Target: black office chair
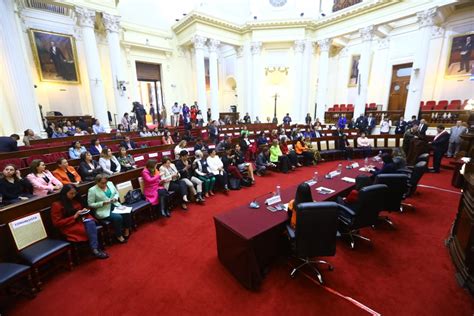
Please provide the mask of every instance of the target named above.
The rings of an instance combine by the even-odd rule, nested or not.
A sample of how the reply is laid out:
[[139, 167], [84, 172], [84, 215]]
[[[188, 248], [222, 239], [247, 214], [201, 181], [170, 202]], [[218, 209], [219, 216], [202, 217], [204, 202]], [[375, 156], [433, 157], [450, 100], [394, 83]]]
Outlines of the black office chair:
[[310, 202], [308, 203], [301, 203], [297, 205], [297, 216], [296, 229], [294, 230], [289, 226], [287, 226], [289, 236], [292, 242], [294, 256], [303, 263], [296, 267], [291, 271], [290, 276], [294, 277], [296, 272], [302, 267], [307, 265], [311, 267], [315, 273], [320, 283], [323, 284], [322, 276], [315, 264], [328, 264], [329, 270], [333, 270], [333, 266], [325, 260], [310, 260], [317, 256], [334, 256], [336, 251], [336, 240], [338, 220], [338, 215], [341, 209], [340, 205], [334, 202]]
[[[388, 186], [388, 191], [384, 200], [384, 211], [393, 212], [399, 212], [403, 211], [402, 201], [403, 201], [407, 193], [408, 187], [409, 176], [405, 174], [378, 174], [375, 179], [374, 184], [384, 184]], [[393, 227], [393, 223], [388, 216], [379, 217]]]
[[352, 249], [355, 247], [354, 237], [356, 237], [370, 242], [370, 239], [359, 234], [359, 229], [366, 227], [374, 227], [377, 223], [379, 217], [379, 213], [384, 209], [384, 203], [388, 190], [388, 186], [384, 184], [375, 184], [362, 188], [358, 194], [358, 203], [352, 209], [342, 204], [341, 206], [343, 209], [339, 216], [340, 230], [343, 235], [349, 236], [350, 240], [350, 245]]
[[409, 180], [409, 188], [407, 196], [409, 196], [413, 195], [416, 191], [419, 182], [424, 174], [427, 170], [427, 162], [425, 161], [419, 161], [414, 167]]

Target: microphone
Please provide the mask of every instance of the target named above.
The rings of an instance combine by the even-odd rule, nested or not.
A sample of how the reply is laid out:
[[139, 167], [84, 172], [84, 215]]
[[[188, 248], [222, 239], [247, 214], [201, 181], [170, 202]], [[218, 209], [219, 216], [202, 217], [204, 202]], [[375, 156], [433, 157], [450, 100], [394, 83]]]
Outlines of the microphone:
[[261, 207], [260, 206], [258, 202], [257, 203], [257, 199], [261, 198], [261, 197], [271, 194], [275, 193], [272, 191], [270, 192], [268, 192], [258, 196], [254, 198], [250, 204], [249, 203], [249, 208], [257, 209]]

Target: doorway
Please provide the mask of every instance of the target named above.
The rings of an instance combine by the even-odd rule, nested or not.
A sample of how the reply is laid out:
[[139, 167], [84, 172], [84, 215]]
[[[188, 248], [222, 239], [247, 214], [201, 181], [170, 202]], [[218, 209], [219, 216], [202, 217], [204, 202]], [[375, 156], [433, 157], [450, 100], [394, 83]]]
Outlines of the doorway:
[[140, 103], [143, 104], [147, 112], [147, 123], [155, 124], [159, 124], [160, 120], [160, 111], [164, 103], [163, 99], [161, 77], [161, 64], [154, 64], [150, 63], [136, 62], [137, 76]]
[[405, 109], [409, 87], [412, 69], [412, 63], [405, 63], [407, 64], [394, 65], [392, 71], [392, 75], [388, 107], [388, 111], [404, 111]]

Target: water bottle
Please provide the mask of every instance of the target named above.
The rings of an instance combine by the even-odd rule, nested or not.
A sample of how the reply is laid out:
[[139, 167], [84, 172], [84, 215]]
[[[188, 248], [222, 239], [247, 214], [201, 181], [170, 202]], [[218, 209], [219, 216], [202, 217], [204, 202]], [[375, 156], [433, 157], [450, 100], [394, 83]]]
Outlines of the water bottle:
[[276, 186], [276, 190], [275, 194], [276, 196], [280, 196], [280, 186], [278, 185]]
[[382, 156], [382, 151], [379, 151], [378, 156], [379, 157], [381, 158]]
[[364, 160], [364, 167], [367, 168], [368, 166], [368, 160], [367, 156]]
[[316, 171], [314, 172], [313, 181], [317, 183], [318, 181], [318, 172]]
[[342, 165], [343, 164], [339, 163], [337, 169], [337, 170], [339, 174], [342, 173]]

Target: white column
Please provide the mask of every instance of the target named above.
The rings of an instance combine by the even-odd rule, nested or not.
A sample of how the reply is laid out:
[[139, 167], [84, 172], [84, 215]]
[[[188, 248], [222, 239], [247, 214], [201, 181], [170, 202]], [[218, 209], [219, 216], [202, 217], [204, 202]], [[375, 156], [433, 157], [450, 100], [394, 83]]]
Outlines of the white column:
[[362, 39], [362, 43], [361, 56], [359, 64], [359, 82], [358, 93], [354, 110], [354, 118], [358, 118], [360, 114], [365, 114], [365, 104], [367, 103], [368, 87], [370, 72], [370, 68], [372, 56], [372, 40], [374, 33], [374, 26], [369, 26], [359, 30]]
[[418, 116], [422, 96], [425, 77], [431, 37], [431, 32], [432, 28], [435, 23], [435, 19], [437, 15], [437, 11], [436, 8], [432, 8], [425, 11], [417, 13], [417, 17], [419, 25], [417, 48], [415, 52], [412, 74], [411, 75], [407, 99], [404, 116], [407, 119], [411, 118], [412, 114]]
[[240, 117], [243, 118], [247, 110], [245, 99], [246, 90], [244, 77], [245, 73], [244, 46], [239, 46], [236, 51], [236, 67], [235, 71], [236, 73], [236, 85], [237, 103], [238, 107], [237, 110], [240, 114]]
[[127, 88], [125, 85], [125, 77], [122, 65], [121, 50], [119, 37], [120, 25], [120, 17], [104, 13], [103, 13], [103, 18], [105, 29], [106, 27], [109, 52], [113, 86], [114, 92], [114, 99], [116, 104], [117, 120], [119, 122], [124, 113], [128, 111], [129, 106], [126, 92], [121, 89], [120, 82], [122, 82], [123, 87]]
[[250, 116], [254, 118], [258, 115], [261, 122], [266, 122], [266, 117], [268, 116], [273, 117], [272, 113], [264, 113], [262, 109], [263, 107], [261, 103], [261, 79], [262, 75], [261, 60], [261, 54], [262, 42], [252, 42], [251, 45], [253, 78], [252, 91], [253, 93], [252, 98], [252, 102], [250, 108]]
[[[31, 75], [32, 68], [29, 67], [29, 63], [22, 48], [21, 42], [23, 39], [23, 35], [18, 28], [15, 14], [14, 1], [0, 1], [0, 11], [3, 15], [0, 19], [0, 58], [2, 65], [0, 68], [0, 76], [2, 83], [2, 89], [5, 95], [2, 99], [6, 102], [5, 106], [1, 105], [2, 111], [2, 120], [6, 121], [10, 120], [11, 124], [3, 122], [0, 124], [5, 125], [4, 130], [5, 134], [17, 133], [21, 135], [24, 130], [31, 129], [38, 133], [43, 129], [41, 122], [38, 105], [34, 89], [34, 84]], [[8, 111], [4, 112], [5, 107]]]
[[110, 128], [108, 120], [106, 98], [100, 70], [100, 61], [94, 29], [95, 15], [95, 11], [86, 8], [76, 7], [75, 11], [82, 31], [83, 36], [86, 60], [90, 91], [94, 113], [94, 117], [99, 120], [101, 124], [106, 130]]
[[205, 74], [205, 70], [204, 51], [205, 45], [207, 38], [201, 36], [195, 35], [192, 40], [193, 45], [194, 43], [194, 48], [196, 71], [196, 85], [198, 98], [197, 99], [199, 107], [203, 116], [204, 122], [207, 122], [207, 99], [206, 95]]
[[313, 43], [308, 39], [305, 43], [305, 46], [303, 58], [302, 74], [301, 81], [301, 119], [303, 124], [305, 122], [304, 118], [308, 112], [312, 117], [313, 115], [310, 110], [312, 107], [309, 100], [310, 82], [311, 58], [313, 50]]
[[245, 105], [244, 107], [249, 114], [251, 118], [251, 122], [255, 122], [255, 116], [252, 110], [253, 96], [253, 80], [251, 46], [250, 44], [245, 44], [243, 47], [244, 70], [244, 74], [245, 96], [245, 100], [244, 98]]
[[317, 117], [322, 123], [324, 120], [324, 114], [326, 110], [327, 104], [327, 95], [328, 85], [327, 83], [328, 79], [329, 57], [329, 51], [331, 43], [331, 39], [324, 39], [317, 42], [320, 49], [319, 68], [318, 82], [317, 95], [317, 103], [316, 118], [314, 118], [315, 121]]
[[301, 117], [305, 107], [303, 104], [302, 93], [304, 81], [303, 72], [303, 55], [305, 47], [305, 40], [296, 40], [293, 45], [295, 69], [294, 74], [294, 92], [293, 113], [290, 113], [290, 116], [292, 116], [295, 123], [300, 123], [305, 119]]
[[220, 45], [220, 41], [211, 39], [209, 41], [209, 63], [210, 85], [210, 90], [211, 112], [211, 116], [213, 120], [219, 120], [219, 104], [218, 99], [219, 95], [218, 78], [218, 49]]

